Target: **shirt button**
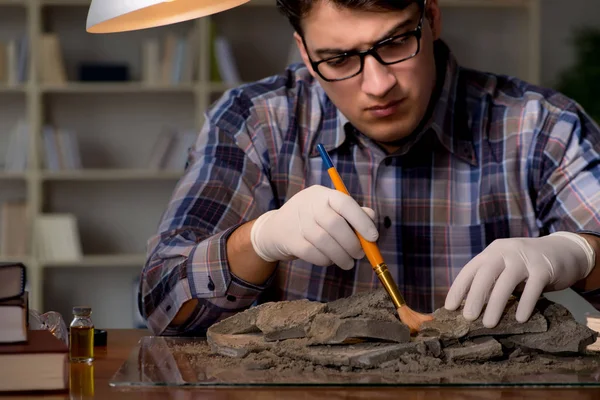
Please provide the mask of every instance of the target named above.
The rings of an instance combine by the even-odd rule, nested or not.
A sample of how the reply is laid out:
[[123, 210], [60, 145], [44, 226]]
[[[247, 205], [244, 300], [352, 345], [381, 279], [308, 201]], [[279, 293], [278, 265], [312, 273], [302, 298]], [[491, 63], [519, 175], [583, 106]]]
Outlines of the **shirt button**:
[[391, 220], [387, 215], [384, 219], [384, 224], [385, 228], [390, 228], [391, 226]]

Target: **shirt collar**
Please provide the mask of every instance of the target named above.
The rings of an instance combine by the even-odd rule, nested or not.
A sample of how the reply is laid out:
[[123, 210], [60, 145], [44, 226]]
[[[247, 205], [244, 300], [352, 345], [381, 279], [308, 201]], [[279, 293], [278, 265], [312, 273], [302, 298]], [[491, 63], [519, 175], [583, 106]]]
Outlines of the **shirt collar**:
[[329, 152], [340, 147], [348, 138], [347, 133], [350, 129], [352, 125], [345, 116], [341, 112], [331, 101], [319, 84], [315, 80], [315, 84], [318, 85], [319, 97], [322, 111], [322, 115], [318, 130], [312, 141], [310, 156], [315, 157], [320, 155], [316, 147], [318, 144], [322, 144], [325, 149]]
[[[418, 131], [407, 137], [401, 148], [395, 155], [401, 155], [407, 153], [429, 130], [433, 131], [440, 142], [445, 148], [457, 157], [473, 165], [477, 165], [471, 132], [467, 124], [466, 111], [466, 93], [463, 92], [464, 86], [460, 81], [459, 67], [455, 58], [447, 46], [441, 39], [435, 42], [435, 55], [439, 73], [438, 78], [438, 86], [434, 95], [437, 99], [429, 119]], [[356, 132], [349, 120], [334, 105], [317, 82], [318, 87], [323, 113], [321, 123], [313, 140], [310, 157], [319, 156], [316, 146], [320, 142], [328, 152], [338, 148], [348, 140], [355, 139]]]
[[435, 52], [439, 70], [445, 66], [445, 74], [438, 76], [438, 80], [443, 79], [443, 85], [438, 89], [439, 93], [431, 117], [423, 130], [432, 129], [435, 133], [437, 138], [445, 148], [457, 157], [473, 165], [477, 165], [477, 161], [474, 148], [472, 133], [468, 125], [468, 119], [466, 106], [467, 102], [466, 85], [462, 80], [465, 75], [460, 73], [460, 69], [454, 56], [443, 41], [439, 40], [435, 42]]

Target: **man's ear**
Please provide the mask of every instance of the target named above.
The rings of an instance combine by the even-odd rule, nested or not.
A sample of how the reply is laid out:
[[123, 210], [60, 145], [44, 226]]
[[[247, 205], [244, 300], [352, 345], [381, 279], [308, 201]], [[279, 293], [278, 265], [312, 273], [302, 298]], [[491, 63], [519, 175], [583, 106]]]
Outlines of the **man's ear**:
[[297, 32], [294, 32], [293, 36], [294, 36], [295, 41], [299, 51], [302, 59], [308, 70], [311, 75], [316, 78], [316, 74], [312, 67], [307, 53], [307, 49], [305, 48], [303, 40]]
[[441, 18], [441, 11], [439, 5], [438, 0], [429, 0], [425, 14], [427, 20], [431, 28], [432, 32], [433, 39], [434, 41], [440, 38], [441, 34], [442, 23]]

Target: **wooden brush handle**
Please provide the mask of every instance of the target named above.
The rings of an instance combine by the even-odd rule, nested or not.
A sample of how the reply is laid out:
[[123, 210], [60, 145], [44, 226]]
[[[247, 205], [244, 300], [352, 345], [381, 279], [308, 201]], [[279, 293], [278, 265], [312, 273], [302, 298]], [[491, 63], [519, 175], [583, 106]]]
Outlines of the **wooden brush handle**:
[[[374, 269], [379, 265], [384, 263], [384, 260], [378, 247], [376, 243], [367, 241], [362, 235], [355, 231], [355, 232], [359, 239], [362, 247], [371, 265]], [[333, 182], [335, 188], [339, 191], [344, 193], [349, 196], [351, 196], [341, 178], [334, 167], [332, 167], [327, 170], [329, 175]]]

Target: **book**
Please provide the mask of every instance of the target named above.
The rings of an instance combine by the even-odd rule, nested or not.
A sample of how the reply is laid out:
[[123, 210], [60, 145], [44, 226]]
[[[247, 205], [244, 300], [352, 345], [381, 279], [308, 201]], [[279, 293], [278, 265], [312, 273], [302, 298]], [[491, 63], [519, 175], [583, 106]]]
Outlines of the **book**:
[[41, 58], [43, 62], [39, 64], [40, 68], [39, 74], [42, 82], [52, 84], [63, 84], [67, 82], [67, 78], [66, 71], [62, 54], [62, 49], [58, 35], [51, 33], [45, 33], [40, 36]]
[[0, 262], [0, 301], [16, 298], [22, 295], [25, 291], [26, 275], [26, 268], [24, 264], [18, 263]]
[[10, 200], [2, 203], [0, 207], [1, 216], [0, 219], [1, 228], [0, 235], [0, 251], [3, 256], [18, 257], [27, 255], [28, 249], [28, 239], [27, 234], [28, 222], [27, 203], [23, 200]]
[[218, 70], [223, 82], [232, 86], [236, 86], [240, 85], [242, 81], [236, 63], [231, 44], [228, 38], [219, 35], [214, 38], [214, 46]]
[[81, 260], [82, 256], [81, 242], [77, 222], [76, 215], [69, 213], [52, 213], [48, 214], [41, 214], [37, 217], [35, 226], [39, 253], [42, 259], [49, 262], [75, 262]]
[[161, 71], [160, 67], [161, 63], [160, 52], [160, 44], [158, 39], [146, 39], [142, 45], [142, 81], [148, 84], [156, 84], [160, 82], [161, 75]]
[[0, 301], [0, 346], [4, 343], [13, 343], [26, 342], [28, 338], [27, 336], [28, 320], [28, 292], [24, 292], [21, 296], [8, 300]]
[[18, 51], [16, 39], [12, 39], [7, 43], [6, 52], [6, 83], [9, 85], [14, 85], [18, 84]]
[[68, 388], [69, 373], [68, 352], [68, 346], [62, 341], [56, 337], [48, 330], [29, 330], [27, 343], [13, 344], [0, 344], [0, 391], [28, 391], [51, 390], [64, 390]]

